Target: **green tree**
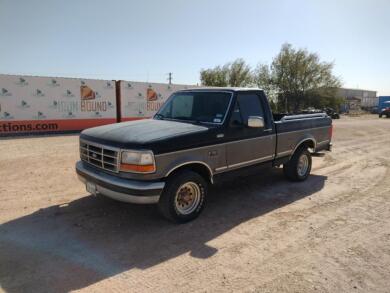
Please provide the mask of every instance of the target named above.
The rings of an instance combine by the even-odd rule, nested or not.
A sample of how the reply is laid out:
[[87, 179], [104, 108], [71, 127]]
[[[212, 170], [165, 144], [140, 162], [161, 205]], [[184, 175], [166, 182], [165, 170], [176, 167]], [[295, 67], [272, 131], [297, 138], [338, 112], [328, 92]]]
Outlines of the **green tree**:
[[223, 86], [241, 87], [248, 86], [253, 84], [253, 80], [251, 68], [243, 59], [239, 58], [234, 61], [235, 62], [228, 63], [222, 66], [217, 66], [213, 68], [209, 69], [201, 69], [200, 76], [201, 84], [205, 86], [214, 86], [225, 87]]
[[226, 65], [222, 66], [224, 67], [218, 66], [217, 66], [211, 69], [202, 69], [200, 73], [200, 76], [201, 84], [205, 86], [211, 86], [224, 87], [228, 86], [228, 69]]
[[265, 90], [270, 97], [277, 100], [277, 106], [279, 111], [297, 111], [305, 107], [312, 106], [320, 107], [329, 106], [338, 107], [340, 101], [336, 95], [337, 91], [336, 88], [342, 86], [339, 78], [335, 77], [332, 72], [333, 68], [333, 63], [325, 62], [321, 62], [317, 53], [311, 53], [304, 49], [294, 49], [291, 44], [284, 44], [279, 52], [270, 65], [259, 64], [254, 72], [254, 80], [257, 85]]

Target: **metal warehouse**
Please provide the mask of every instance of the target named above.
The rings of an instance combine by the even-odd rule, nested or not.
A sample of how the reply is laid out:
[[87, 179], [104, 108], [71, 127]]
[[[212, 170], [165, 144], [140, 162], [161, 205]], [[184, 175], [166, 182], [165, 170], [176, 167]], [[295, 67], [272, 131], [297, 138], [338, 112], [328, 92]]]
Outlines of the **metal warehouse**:
[[375, 91], [360, 89], [339, 88], [338, 91], [338, 95], [341, 97], [345, 98], [346, 104], [347, 105], [345, 105], [347, 109], [355, 110], [359, 110], [360, 108], [369, 110], [378, 105], [378, 101], [377, 92]]

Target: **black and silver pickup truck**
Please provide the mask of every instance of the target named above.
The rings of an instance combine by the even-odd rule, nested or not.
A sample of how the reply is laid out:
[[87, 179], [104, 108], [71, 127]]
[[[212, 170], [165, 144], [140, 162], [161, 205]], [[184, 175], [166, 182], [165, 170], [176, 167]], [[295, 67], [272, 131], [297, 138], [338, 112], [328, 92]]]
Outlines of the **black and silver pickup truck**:
[[300, 115], [273, 115], [264, 92], [259, 89], [233, 88], [204, 88], [174, 92], [152, 119], [141, 120], [101, 126], [84, 130], [80, 136], [80, 160], [76, 165], [76, 170], [80, 180], [86, 184], [87, 191], [93, 194], [101, 194], [120, 201], [147, 204], [157, 204], [163, 216], [176, 222], [185, 222], [193, 219], [199, 215], [205, 205], [209, 185], [248, 170], [257, 171], [269, 167], [283, 166], [284, 173], [291, 181], [303, 181], [310, 175], [312, 160], [310, 153], [331, 150], [332, 120], [324, 113]]

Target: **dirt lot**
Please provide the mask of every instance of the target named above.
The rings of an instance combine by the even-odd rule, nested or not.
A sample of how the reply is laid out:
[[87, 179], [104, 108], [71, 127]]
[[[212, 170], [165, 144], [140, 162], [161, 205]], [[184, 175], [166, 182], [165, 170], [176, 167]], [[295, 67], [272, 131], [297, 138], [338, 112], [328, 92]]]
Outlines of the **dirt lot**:
[[75, 175], [74, 164], [78, 157], [78, 136], [7, 139], [0, 142], [0, 286], [6, 292], [64, 292], [75, 290], [99, 292], [116, 291], [139, 292], [220, 292], [224, 291], [271, 292], [390, 292], [390, 119], [378, 119], [375, 115], [357, 118], [343, 118], [335, 122], [334, 151], [324, 157], [315, 157], [312, 176], [304, 183], [290, 183], [284, 179], [280, 169], [233, 182], [227, 186], [214, 188], [207, 207], [199, 219], [186, 225], [174, 225], [160, 218], [154, 206], [133, 206], [98, 197], [89, 196]]

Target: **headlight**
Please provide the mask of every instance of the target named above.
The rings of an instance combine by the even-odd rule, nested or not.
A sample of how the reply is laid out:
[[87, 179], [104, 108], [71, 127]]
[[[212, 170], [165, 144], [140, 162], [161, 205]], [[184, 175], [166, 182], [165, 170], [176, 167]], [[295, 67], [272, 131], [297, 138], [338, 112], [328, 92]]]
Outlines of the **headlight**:
[[154, 156], [151, 151], [122, 151], [121, 156], [121, 161], [120, 170], [125, 172], [146, 173], [152, 173], [156, 171], [155, 165]]

